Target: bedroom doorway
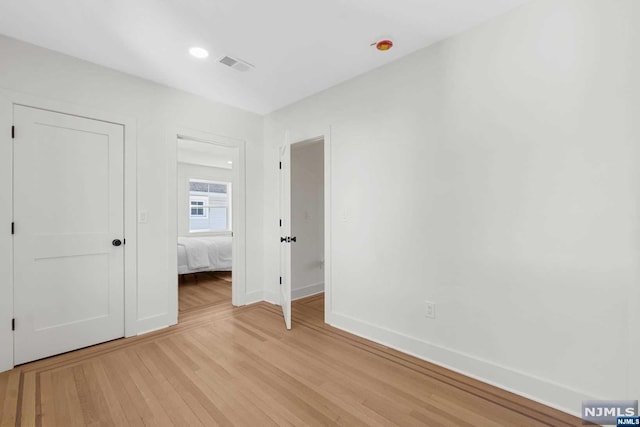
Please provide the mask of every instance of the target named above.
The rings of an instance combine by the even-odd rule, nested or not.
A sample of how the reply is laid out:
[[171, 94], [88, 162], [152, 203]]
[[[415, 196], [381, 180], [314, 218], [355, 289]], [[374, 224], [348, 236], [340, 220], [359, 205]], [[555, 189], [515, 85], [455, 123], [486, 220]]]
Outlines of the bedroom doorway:
[[235, 210], [237, 206], [236, 182], [234, 170], [234, 163], [238, 156], [236, 148], [179, 136], [177, 143], [177, 180], [176, 184], [177, 220], [178, 317], [191, 311], [220, 306], [230, 306], [232, 302], [235, 258], [234, 235]]

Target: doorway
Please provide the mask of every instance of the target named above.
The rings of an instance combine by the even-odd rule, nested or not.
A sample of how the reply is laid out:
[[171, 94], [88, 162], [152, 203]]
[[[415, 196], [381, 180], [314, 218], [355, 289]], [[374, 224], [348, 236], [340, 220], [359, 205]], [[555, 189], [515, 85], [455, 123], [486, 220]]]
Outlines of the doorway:
[[291, 293], [292, 301], [318, 294], [324, 293], [324, 144], [322, 140], [293, 144], [291, 148], [291, 233], [297, 240], [292, 248], [291, 261]]
[[325, 291], [330, 279], [330, 272], [327, 268], [330, 243], [330, 223], [328, 213], [330, 209], [330, 188], [329, 169], [330, 153], [327, 135], [282, 146], [280, 150], [280, 273], [280, 292], [283, 315], [287, 329], [291, 329], [293, 316], [292, 301], [299, 301], [295, 304], [304, 304], [317, 309], [318, 315], [325, 317], [330, 305], [330, 300], [325, 300]]
[[177, 179], [176, 183], [177, 219], [177, 262], [178, 284], [178, 309], [179, 317], [195, 310], [232, 305], [236, 251], [234, 232], [238, 219], [235, 211], [238, 205], [236, 198], [241, 197], [237, 183], [235, 170], [238, 154], [236, 148], [187, 137], [179, 137], [177, 141]]

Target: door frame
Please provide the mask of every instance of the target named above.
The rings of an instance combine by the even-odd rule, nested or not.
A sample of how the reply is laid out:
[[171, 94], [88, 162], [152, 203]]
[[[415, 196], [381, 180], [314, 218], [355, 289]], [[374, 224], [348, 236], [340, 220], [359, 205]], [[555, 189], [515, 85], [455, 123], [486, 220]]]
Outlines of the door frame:
[[[233, 231], [232, 238], [233, 251], [232, 272], [232, 306], [241, 306], [247, 304], [246, 279], [246, 145], [244, 140], [215, 134], [180, 126], [172, 126], [167, 133], [167, 160], [168, 180], [167, 184], [168, 206], [168, 247], [170, 260], [177, 260], [178, 215], [177, 186], [177, 159], [178, 139], [185, 139], [210, 144], [221, 147], [233, 149], [232, 216]], [[169, 302], [169, 311], [174, 325], [178, 322], [178, 284], [177, 261], [168, 266], [168, 280], [171, 298]]]
[[[0, 224], [8, 228], [13, 220], [13, 141], [11, 135], [11, 130], [13, 123], [13, 106], [18, 105], [95, 120], [123, 125], [124, 139], [124, 236], [127, 240], [124, 248], [124, 336], [129, 337], [138, 334], [137, 325], [137, 136], [136, 132], [137, 122], [135, 118], [90, 107], [36, 96], [0, 88], [0, 123], [5, 124], [5, 131], [0, 132], [0, 188]], [[11, 321], [14, 317], [13, 244], [11, 233], [0, 233], [0, 244], [0, 325], [8, 325], [0, 327], [0, 372], [14, 368], [14, 347], [13, 332], [10, 327]]]
[[324, 161], [324, 260], [324, 319], [325, 323], [332, 324], [333, 293], [332, 284], [332, 261], [331, 257], [332, 251], [332, 176], [331, 172], [332, 168], [331, 161], [332, 157], [331, 132], [331, 127], [328, 126], [319, 130], [300, 132], [285, 131], [287, 136], [286, 141], [293, 141], [288, 144], [291, 145], [316, 142], [321, 140], [323, 141]]

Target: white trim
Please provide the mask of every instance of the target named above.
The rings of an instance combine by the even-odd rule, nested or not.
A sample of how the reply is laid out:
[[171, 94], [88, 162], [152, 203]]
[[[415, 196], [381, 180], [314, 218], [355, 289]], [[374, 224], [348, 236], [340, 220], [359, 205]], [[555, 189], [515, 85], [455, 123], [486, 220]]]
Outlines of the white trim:
[[[137, 122], [135, 118], [81, 105], [49, 99], [11, 90], [0, 88], [0, 122], [5, 124], [7, 131], [1, 132], [0, 169], [13, 177], [13, 144], [8, 130], [13, 123], [13, 105], [20, 105], [122, 125], [124, 129], [124, 236], [126, 240], [124, 251], [125, 322], [124, 337], [137, 335], [137, 180]], [[6, 315], [6, 308], [0, 304], [0, 321], [5, 322], [5, 315], [10, 320], [13, 316], [13, 250], [11, 237], [0, 241], [0, 255], [8, 255], [1, 257], [4, 262], [0, 261], [0, 271], [5, 280], [0, 277], [0, 300], [11, 303], [10, 314]], [[0, 372], [13, 367], [13, 332], [7, 345], [0, 346]], [[0, 221], [12, 220], [12, 196], [7, 203], [2, 203], [0, 210]], [[2, 178], [0, 194], [13, 194], [12, 178], [6, 179]], [[7, 335], [0, 333], [0, 343], [4, 343]]]
[[13, 243], [12, 235], [8, 232], [12, 219], [13, 182], [13, 146], [10, 133], [12, 122], [12, 104], [10, 100], [5, 98], [0, 91], [0, 121], [2, 125], [0, 131], [0, 230], [5, 231], [0, 233], [0, 372], [13, 369], [13, 333], [9, 327], [13, 314]]
[[158, 326], [148, 330], [144, 330], [140, 332], [138, 332], [137, 336], [143, 335], [161, 330], [170, 326], [172, 325], [161, 325], [163, 326]]
[[308, 285], [300, 288], [292, 289], [291, 294], [292, 301], [293, 301], [311, 296], [319, 294], [324, 292], [324, 282], [320, 282], [314, 284]]
[[137, 322], [138, 312], [138, 284], [137, 251], [138, 234], [137, 221], [137, 147], [137, 123], [133, 120], [125, 125], [124, 130], [125, 134], [124, 139], [125, 149], [124, 160], [124, 181], [125, 215], [124, 219], [126, 244], [124, 245], [125, 255], [125, 337], [130, 337], [136, 335], [139, 329]]
[[332, 163], [331, 127], [327, 127], [324, 136], [324, 218], [325, 243], [324, 248], [325, 253], [324, 264], [325, 274], [324, 281], [325, 303], [325, 322], [328, 322], [333, 309], [332, 274], [332, 180], [332, 171], [331, 167]]
[[280, 296], [278, 292], [266, 291], [265, 290], [262, 300], [268, 303], [275, 305], [280, 305]]
[[134, 335], [135, 336], [150, 332], [164, 328], [172, 325], [176, 323], [167, 323], [168, 319], [173, 319], [169, 312], [163, 312], [157, 314], [137, 319], [136, 324], [137, 331]]
[[633, 282], [630, 291], [630, 298], [628, 298], [628, 334], [629, 340], [627, 366], [627, 399], [634, 400], [640, 398], [640, 381], [637, 380], [640, 378], [640, 363], [637, 362], [640, 358], [640, 310], [637, 308], [640, 307], [640, 284]]
[[604, 399], [565, 386], [560, 384], [478, 358], [474, 356], [428, 342], [339, 313], [332, 313], [327, 323], [337, 328], [404, 353], [494, 386], [567, 413], [580, 417], [580, 401], [585, 400], [599, 400]]
[[245, 295], [245, 302], [244, 300], [245, 305], [253, 304], [259, 302], [264, 301], [264, 292], [260, 290], [256, 291], [253, 291]]
[[208, 166], [202, 163], [198, 163], [193, 161], [190, 161], [178, 160], [178, 164], [191, 166], [202, 167], [213, 168], [231, 172], [233, 168], [232, 167], [232, 166], [227, 167], [219, 166]]
[[175, 125], [169, 128], [167, 132], [167, 173], [168, 221], [168, 254], [170, 262], [168, 268], [168, 282], [170, 299], [169, 304], [170, 325], [177, 323], [178, 313], [178, 282], [177, 263], [170, 260], [177, 260], [177, 238], [178, 234], [177, 171], [177, 140], [182, 138], [215, 145], [233, 149], [232, 213], [233, 240], [232, 295], [232, 305], [241, 306], [256, 297], [253, 292], [249, 299], [246, 290], [246, 145], [244, 140], [219, 135]]

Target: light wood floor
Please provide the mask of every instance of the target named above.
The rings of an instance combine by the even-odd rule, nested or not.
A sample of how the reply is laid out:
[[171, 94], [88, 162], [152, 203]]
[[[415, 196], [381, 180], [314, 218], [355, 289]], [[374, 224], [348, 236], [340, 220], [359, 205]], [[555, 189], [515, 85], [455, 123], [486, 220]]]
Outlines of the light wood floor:
[[0, 376], [0, 425], [72, 426], [76, 425], [199, 426], [230, 425], [256, 426], [269, 425], [337, 425], [360, 426], [382, 425], [463, 426], [579, 426], [580, 420], [549, 408], [330, 327], [323, 323], [323, 299], [321, 295], [294, 302], [294, 329], [286, 332], [279, 307], [264, 303], [238, 308], [225, 304], [217, 304], [182, 312], [180, 325], [139, 337], [119, 340], [22, 366]]
[[182, 275], [179, 279], [179, 312], [180, 314], [197, 309], [222, 304], [231, 304], [231, 283], [232, 279], [231, 272], [203, 272], [201, 273]]

